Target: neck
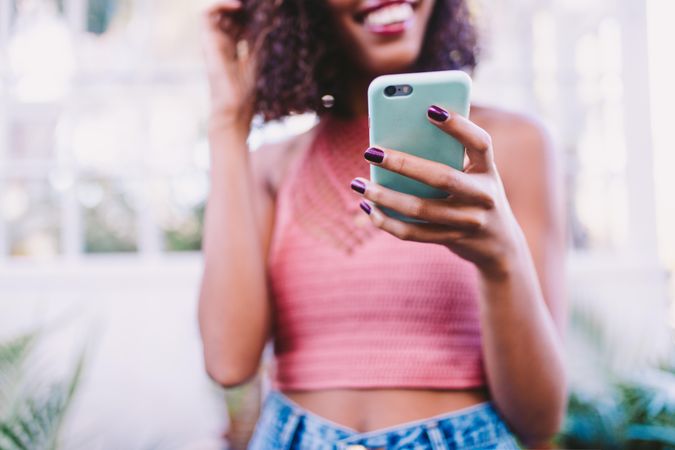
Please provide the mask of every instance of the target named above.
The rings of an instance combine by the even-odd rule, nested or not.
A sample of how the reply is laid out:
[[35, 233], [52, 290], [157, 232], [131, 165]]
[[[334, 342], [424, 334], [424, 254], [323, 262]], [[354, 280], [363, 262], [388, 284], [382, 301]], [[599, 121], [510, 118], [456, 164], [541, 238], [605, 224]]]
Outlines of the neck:
[[321, 128], [319, 132], [318, 139], [319, 146], [325, 146], [324, 150], [333, 153], [341, 159], [356, 160], [360, 163], [364, 163], [363, 154], [368, 145], [368, 121], [366, 115], [356, 115], [354, 114], [349, 117], [341, 117], [329, 114], [326, 114], [322, 119]]
[[361, 75], [354, 77], [349, 84], [347, 96], [352, 114], [356, 117], [367, 116], [368, 112], [367, 90], [369, 85], [373, 78], [373, 76]]

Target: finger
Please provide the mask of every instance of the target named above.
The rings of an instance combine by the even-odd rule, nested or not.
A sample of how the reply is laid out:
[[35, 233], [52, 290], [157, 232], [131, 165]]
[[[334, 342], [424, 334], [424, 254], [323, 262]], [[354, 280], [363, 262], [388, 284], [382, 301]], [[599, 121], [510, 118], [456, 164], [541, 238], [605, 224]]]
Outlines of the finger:
[[430, 121], [439, 128], [454, 137], [465, 146], [469, 160], [479, 170], [487, 171], [493, 169], [494, 162], [491, 136], [483, 129], [468, 119], [456, 113], [447, 110], [437, 105], [432, 105], [427, 112], [428, 117]]
[[480, 230], [484, 226], [486, 218], [486, 211], [482, 208], [452, 205], [445, 200], [437, 199], [426, 199], [392, 190], [361, 178], [357, 178], [352, 181], [351, 186], [353, 190], [379, 206], [391, 209], [407, 217], [462, 230], [475, 231]]
[[242, 9], [242, 5], [239, 1], [233, 0], [221, 0], [206, 8], [203, 15], [204, 23], [204, 30], [212, 39], [214, 43], [221, 46], [230, 44], [233, 39], [237, 39], [241, 31], [241, 26], [236, 16]]
[[460, 197], [475, 203], [483, 204], [489, 207], [492, 203], [492, 199], [479, 185], [474, 175], [470, 175], [444, 164], [415, 156], [401, 151], [372, 147], [365, 151], [364, 157], [371, 163], [416, 180], [446, 192], [456, 197]]
[[209, 27], [215, 30], [221, 29], [222, 20], [231, 14], [241, 10], [242, 6], [241, 2], [237, 0], [219, 0], [204, 9], [203, 17]]
[[207, 63], [215, 64], [218, 69], [218, 63], [224, 55], [227, 59], [235, 59], [236, 55], [236, 46], [235, 41], [237, 33], [235, 29], [237, 25], [232, 15], [241, 10], [242, 4], [236, 0], [221, 0], [214, 3], [209, 7], [204, 10], [203, 17], [204, 24], [203, 31], [203, 48], [207, 57]]
[[205, 12], [225, 12], [239, 10], [242, 6], [242, 2], [239, 0], [218, 0], [214, 1], [207, 2], [208, 4], [204, 9]]
[[362, 201], [360, 205], [363, 210], [368, 214], [373, 224], [377, 227], [402, 240], [409, 241], [443, 244], [461, 238], [464, 234], [463, 232], [436, 225], [408, 223], [390, 217], [383, 213], [380, 209], [366, 201]]

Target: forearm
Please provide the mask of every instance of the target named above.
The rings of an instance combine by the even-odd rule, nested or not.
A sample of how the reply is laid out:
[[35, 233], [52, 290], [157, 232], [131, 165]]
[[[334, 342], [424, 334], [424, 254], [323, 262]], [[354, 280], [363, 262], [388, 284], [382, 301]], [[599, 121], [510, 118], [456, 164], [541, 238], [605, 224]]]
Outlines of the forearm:
[[266, 339], [269, 320], [264, 257], [252, 190], [253, 184], [244, 136], [225, 127], [211, 131], [211, 184], [206, 213], [203, 248], [204, 258], [204, 272], [202, 280], [199, 308], [199, 319], [207, 368], [211, 376], [224, 383], [233, 383], [252, 374], [257, 366]]
[[484, 359], [489, 384], [494, 401], [516, 433], [528, 444], [542, 443], [550, 438], [557, 430], [564, 414], [566, 399], [566, 382], [561, 339], [542, 295], [533, 262], [523, 237], [503, 267], [503, 271], [498, 275], [480, 275], [481, 298], [480, 303]]

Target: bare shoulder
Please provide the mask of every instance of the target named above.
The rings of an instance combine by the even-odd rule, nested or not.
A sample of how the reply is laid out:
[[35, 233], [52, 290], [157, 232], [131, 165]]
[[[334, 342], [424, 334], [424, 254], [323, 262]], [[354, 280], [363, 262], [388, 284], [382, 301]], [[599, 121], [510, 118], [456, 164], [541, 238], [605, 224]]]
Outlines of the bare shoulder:
[[471, 119], [490, 134], [493, 140], [496, 164], [503, 177], [505, 184], [510, 184], [519, 179], [523, 179], [522, 174], [536, 172], [551, 175], [556, 166], [554, 150], [549, 132], [541, 121], [531, 116], [507, 111], [495, 108], [475, 107], [472, 111]]
[[535, 157], [537, 153], [550, 152], [552, 147], [549, 133], [544, 124], [536, 117], [495, 108], [481, 107], [473, 107], [471, 119], [487, 131], [491, 136], [495, 145], [495, 153], [514, 152], [523, 152]]
[[315, 132], [315, 127], [308, 131], [279, 142], [265, 144], [251, 153], [251, 167], [256, 181], [261, 184], [268, 190], [270, 194], [274, 195], [287, 174], [288, 169], [296, 158], [300, 157], [310, 144]]

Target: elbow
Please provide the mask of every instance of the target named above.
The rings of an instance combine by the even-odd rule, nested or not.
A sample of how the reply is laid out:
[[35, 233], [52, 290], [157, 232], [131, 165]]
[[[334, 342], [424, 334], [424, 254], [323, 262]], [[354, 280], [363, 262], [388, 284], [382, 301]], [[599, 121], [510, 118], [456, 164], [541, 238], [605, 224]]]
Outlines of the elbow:
[[552, 440], [561, 430], [566, 414], [566, 408], [564, 402], [554, 407], [549, 409], [536, 417], [532, 422], [517, 433], [523, 444], [528, 448], [543, 448], [552, 441]]
[[232, 388], [240, 386], [252, 380], [257, 373], [258, 364], [244, 364], [241, 362], [229, 361], [222, 359], [209, 358], [205, 357], [205, 370], [210, 379], [219, 385], [224, 388]]
[[525, 448], [549, 448], [548, 446], [556, 435], [558, 434], [561, 428], [563, 420], [563, 416], [561, 413], [560, 417], [557, 416], [545, 421], [542, 421], [524, 432], [519, 434], [520, 439], [525, 446]]

